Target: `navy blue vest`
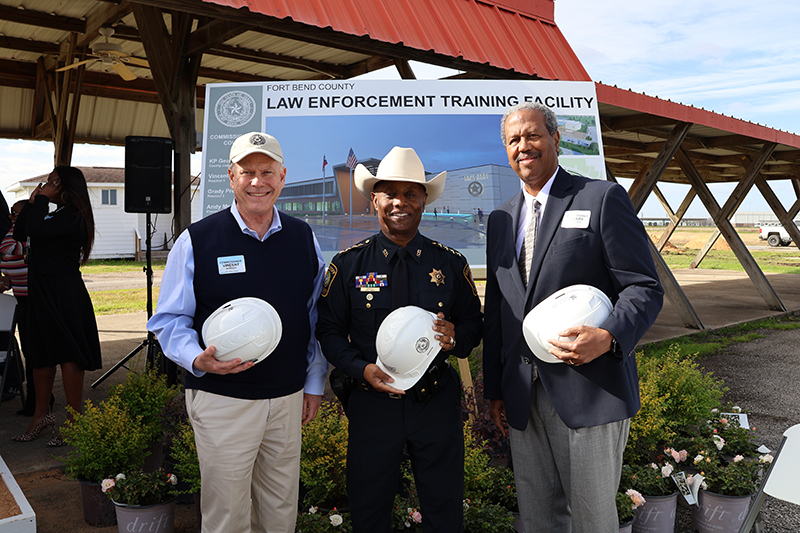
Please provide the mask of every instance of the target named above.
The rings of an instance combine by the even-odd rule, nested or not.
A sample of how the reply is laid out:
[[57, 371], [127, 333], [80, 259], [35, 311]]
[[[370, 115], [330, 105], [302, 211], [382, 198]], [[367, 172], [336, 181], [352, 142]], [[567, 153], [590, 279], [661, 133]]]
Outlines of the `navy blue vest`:
[[[243, 297], [257, 297], [269, 302], [279, 314], [282, 324], [282, 339], [271, 355], [247, 371], [229, 375], [206, 374], [198, 378], [187, 372], [185, 378], [185, 388], [197, 389], [226, 396], [247, 399], [261, 399], [282, 397], [300, 391], [304, 386], [308, 363], [307, 350], [311, 332], [307, 304], [312, 295], [318, 265], [311, 229], [306, 223], [283, 214], [279, 215], [283, 228], [262, 242], [242, 233], [230, 210], [226, 209], [205, 218], [189, 226], [195, 262], [194, 291], [197, 303], [193, 327], [202, 338], [202, 326], [207, 317], [226, 302]], [[219, 274], [217, 258], [244, 255], [245, 273]]]

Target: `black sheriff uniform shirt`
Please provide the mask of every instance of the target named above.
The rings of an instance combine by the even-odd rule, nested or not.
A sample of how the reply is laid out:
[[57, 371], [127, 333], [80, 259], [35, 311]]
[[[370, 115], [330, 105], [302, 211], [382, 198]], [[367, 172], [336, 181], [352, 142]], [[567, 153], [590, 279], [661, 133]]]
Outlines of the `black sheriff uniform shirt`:
[[[399, 247], [381, 233], [379, 233], [337, 254], [333, 259], [327, 271], [319, 304], [319, 314], [316, 333], [324, 354], [331, 364], [363, 382], [363, 369], [377, 360], [375, 341], [380, 324], [391, 311], [391, 297], [392, 271], [397, 260], [396, 253]], [[460, 253], [418, 233], [406, 247], [409, 278], [408, 305], [414, 305], [435, 313], [444, 312], [444, 318], [455, 325], [456, 348], [447, 352], [439, 352], [436, 362], [450, 355], [465, 358], [480, 341], [482, 334], [482, 318], [481, 305], [468, 263]]]

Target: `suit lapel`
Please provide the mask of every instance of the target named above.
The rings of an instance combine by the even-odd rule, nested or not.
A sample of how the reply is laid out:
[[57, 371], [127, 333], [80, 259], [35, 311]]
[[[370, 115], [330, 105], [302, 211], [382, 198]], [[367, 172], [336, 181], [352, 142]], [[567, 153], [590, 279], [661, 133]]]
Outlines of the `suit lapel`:
[[539, 227], [531, 265], [531, 278], [533, 282], [529, 284], [526, 294], [526, 301], [530, 298], [532, 291], [535, 286], [545, 256], [552, 240], [559, 227], [564, 214], [573, 199], [571, 175], [560, 167], [558, 172], [551, 188]]

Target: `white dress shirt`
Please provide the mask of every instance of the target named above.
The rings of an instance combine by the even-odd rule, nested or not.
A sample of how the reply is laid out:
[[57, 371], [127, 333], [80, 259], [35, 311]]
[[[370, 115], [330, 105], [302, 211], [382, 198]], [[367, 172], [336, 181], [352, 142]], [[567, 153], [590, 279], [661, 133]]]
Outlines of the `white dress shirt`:
[[544, 185], [536, 196], [531, 195], [527, 190], [522, 182], [522, 190], [525, 201], [521, 207], [516, 240], [516, 257], [519, 258], [526, 230], [529, 224], [531, 213], [533, 212], [532, 205], [535, 198], [540, 203], [539, 216], [539, 225], [541, 222], [542, 218], [553, 182], [560, 167], [557, 167], [554, 173]]

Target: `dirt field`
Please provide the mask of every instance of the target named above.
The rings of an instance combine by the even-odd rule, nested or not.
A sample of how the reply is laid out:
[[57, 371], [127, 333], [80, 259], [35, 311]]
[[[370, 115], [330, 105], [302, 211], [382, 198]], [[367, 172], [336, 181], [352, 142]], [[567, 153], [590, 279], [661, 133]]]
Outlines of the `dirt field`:
[[[667, 250], [671, 248], [699, 250], [703, 247], [708, 239], [713, 234], [713, 229], [709, 227], [701, 228], [679, 228], [675, 230], [671, 236], [666, 246]], [[758, 230], [751, 228], [742, 228], [738, 232], [744, 243], [747, 247], [767, 246], [766, 241], [761, 241], [758, 237]], [[665, 228], [648, 227], [647, 231], [654, 242], [658, 242]], [[715, 250], [731, 250], [724, 238], [719, 237], [713, 248]]]

